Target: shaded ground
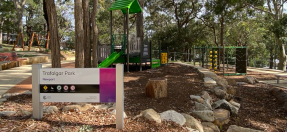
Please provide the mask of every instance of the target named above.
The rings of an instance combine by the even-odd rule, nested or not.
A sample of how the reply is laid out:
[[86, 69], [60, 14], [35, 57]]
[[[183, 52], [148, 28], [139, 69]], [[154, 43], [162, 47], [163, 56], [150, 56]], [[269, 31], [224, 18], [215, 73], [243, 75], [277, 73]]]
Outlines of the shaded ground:
[[[187, 113], [193, 115], [189, 112], [194, 109], [194, 102], [190, 100], [189, 95], [195, 95], [206, 89], [203, 86], [203, 79], [199, 77], [192, 68], [175, 64], [169, 64], [169, 65], [154, 69], [149, 70], [125, 73], [125, 111], [128, 117], [125, 121], [125, 127], [124, 131], [184, 131], [182, 128], [171, 122], [165, 122], [160, 125], [146, 120], [142, 118], [135, 119], [131, 118], [138, 114], [143, 110], [150, 108], [152, 108], [159, 113], [171, 109], [181, 113]], [[44, 115], [43, 119], [39, 121], [34, 120], [24, 116], [20, 111], [32, 109], [31, 95], [22, 95], [9, 98], [8, 101], [0, 106], [0, 111], [6, 111], [8, 110], [19, 111], [16, 115], [9, 117], [2, 117], [0, 123], [3, 131], [12, 129], [16, 131], [31, 130], [35, 130], [64, 131], [76, 131], [83, 127], [83, 125], [89, 125], [93, 130], [116, 131], [115, 126], [115, 117], [106, 111], [91, 109], [85, 112], [57, 112], [56, 114]], [[237, 85], [231, 86], [236, 89], [237, 102], [241, 104], [239, 112], [237, 116], [231, 117], [231, 121], [222, 127], [222, 131], [226, 131], [229, 125], [236, 125], [270, 132], [271, 131], [278, 131], [282, 132], [287, 131], [287, 112], [283, 111], [282, 106], [274, 97], [269, 94], [269, 90], [273, 88], [279, 88], [274, 86], [258, 83], [254, 85], [247, 84], [245, 85]], [[153, 99], [145, 96], [145, 86], [147, 83], [149, 78], [159, 78], [165, 77], [168, 81], [168, 97], [160, 99]], [[31, 89], [31, 78], [28, 78], [7, 92], [17, 92], [29, 89]], [[254, 72], [249, 72], [247, 74], [255, 77], [259, 80], [277, 79], [274, 75], [262, 74]], [[44, 106], [51, 105], [55, 105], [59, 108], [66, 105], [75, 103], [44, 103]], [[244, 76], [231, 76], [224, 78], [236, 80], [238, 82], [243, 80]], [[62, 67], [74, 67], [74, 64], [67, 64]], [[214, 101], [218, 100], [212, 94]], [[220, 71], [217, 75], [221, 75]], [[194, 117], [198, 119], [195, 115]]]

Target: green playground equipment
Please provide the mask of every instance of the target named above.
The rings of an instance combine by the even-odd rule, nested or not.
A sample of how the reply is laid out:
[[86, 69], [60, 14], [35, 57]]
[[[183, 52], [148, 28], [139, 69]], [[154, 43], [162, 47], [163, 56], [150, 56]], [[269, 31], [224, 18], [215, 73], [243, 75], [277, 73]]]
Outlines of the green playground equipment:
[[112, 64], [113, 62], [123, 54], [122, 52], [116, 53], [118, 52], [113, 52], [110, 56], [106, 58], [103, 62], [98, 65], [98, 68], [105, 68]]

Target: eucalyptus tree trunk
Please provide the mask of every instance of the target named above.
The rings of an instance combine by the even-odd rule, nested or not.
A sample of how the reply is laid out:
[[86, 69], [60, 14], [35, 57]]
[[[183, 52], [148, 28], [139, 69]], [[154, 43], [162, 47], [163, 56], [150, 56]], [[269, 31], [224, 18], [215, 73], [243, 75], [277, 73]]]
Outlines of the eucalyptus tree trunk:
[[[17, 19], [17, 25], [18, 31], [17, 29], [18, 34], [23, 32], [23, 25], [22, 18], [24, 10], [25, 0], [13, 0], [14, 5], [16, 9]], [[19, 46], [20, 45], [22, 44], [22, 40], [20, 38], [18, 41]]]
[[93, 67], [98, 67], [98, 58], [97, 53], [98, 53], [97, 51], [98, 47], [97, 49], [98, 42], [97, 44], [98, 40], [98, 31], [96, 21], [97, 8], [98, 0], [93, 0], [93, 8], [91, 16], [92, 27], [93, 35]]
[[[136, 29], [137, 37], [139, 37], [141, 42], [142, 42], [144, 38], [143, 25], [143, 12], [139, 12], [141, 13], [137, 13], [136, 18]], [[144, 0], [139, 0], [139, 3], [143, 10], [144, 4]]]
[[74, 13], [75, 21], [75, 67], [78, 68], [84, 68], [84, 38], [83, 21], [83, 12], [82, 1], [78, 0], [76, 0], [74, 1], [75, 9]]
[[83, 22], [84, 34], [83, 38], [84, 36], [84, 67], [87, 68], [91, 68], [91, 39], [90, 22], [90, 18], [89, 1], [87, 0], [83, 0], [82, 6], [83, 8]]
[[278, 40], [280, 39], [276, 37], [277, 41], [279, 45], [279, 55], [278, 53], [279, 57], [279, 61], [278, 68], [280, 70], [286, 71], [286, 57], [285, 50], [285, 46], [283, 45], [281, 40]]
[[61, 56], [60, 51], [60, 45], [58, 37], [59, 37], [58, 32], [57, 18], [57, 14], [55, 5], [54, 1], [50, 0], [44, 0], [45, 4], [47, 13], [49, 26], [50, 34], [51, 53], [52, 63], [52, 68], [59, 68], [61, 67], [61, 63], [60, 56]]

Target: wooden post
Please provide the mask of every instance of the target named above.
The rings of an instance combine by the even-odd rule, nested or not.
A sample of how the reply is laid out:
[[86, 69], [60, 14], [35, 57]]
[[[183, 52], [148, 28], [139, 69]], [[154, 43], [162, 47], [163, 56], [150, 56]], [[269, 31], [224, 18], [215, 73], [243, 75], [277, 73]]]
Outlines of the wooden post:
[[48, 30], [47, 35], [46, 48], [47, 51], [49, 47], [49, 32]]
[[146, 86], [145, 92], [146, 96], [153, 98], [159, 99], [158, 98], [168, 97], [167, 96], [167, 79], [165, 78], [150, 78]]
[[31, 46], [33, 42], [34, 34], [34, 32], [33, 32], [30, 42], [29, 46], [28, 51], [30, 51]]
[[35, 34], [36, 39], [38, 44], [39, 50], [41, 51], [40, 43], [39, 42], [37, 34]]
[[16, 42], [14, 44], [12, 51], [16, 50], [14, 49], [18, 41], [20, 34], [20, 32], [17, 37]]
[[127, 31], [127, 39], [126, 37], [127, 41], [127, 72], [129, 72], [129, 8], [127, 8], [127, 14], [126, 19], [127, 23], [126, 27]]

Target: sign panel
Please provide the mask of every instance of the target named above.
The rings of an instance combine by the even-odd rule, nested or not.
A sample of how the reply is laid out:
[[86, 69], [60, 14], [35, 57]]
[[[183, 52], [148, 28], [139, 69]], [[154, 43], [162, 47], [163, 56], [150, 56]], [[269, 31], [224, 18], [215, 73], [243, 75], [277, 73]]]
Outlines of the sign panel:
[[99, 84], [99, 69], [97, 68], [42, 68], [44, 69], [40, 69], [40, 84]]
[[96, 68], [46, 68], [44, 69], [40, 69], [39, 75], [40, 85], [40, 102], [116, 102], [116, 68], [100, 68], [102, 69]]

